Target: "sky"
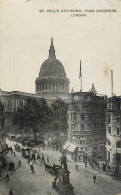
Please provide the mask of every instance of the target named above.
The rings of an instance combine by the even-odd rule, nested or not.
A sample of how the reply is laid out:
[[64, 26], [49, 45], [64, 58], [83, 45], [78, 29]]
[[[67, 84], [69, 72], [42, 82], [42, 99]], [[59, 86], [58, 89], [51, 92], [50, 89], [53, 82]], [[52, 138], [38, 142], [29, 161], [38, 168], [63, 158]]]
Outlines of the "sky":
[[[80, 90], [81, 86], [79, 76], [80, 61], [81, 59], [82, 73], [82, 90], [88, 92], [94, 82], [96, 90], [100, 94], [105, 94], [110, 96], [111, 92], [111, 76], [110, 72], [112, 68], [113, 70], [114, 95], [121, 95], [121, 15], [121, 4], [120, 0], [73, 0], [49, 0], [2, 0], [0, 4], [0, 88], [4, 91], [19, 91], [31, 93], [35, 93], [35, 81], [39, 74], [40, 68], [42, 64], [48, 57], [51, 37], [53, 37], [56, 56], [57, 59], [61, 61], [65, 69], [66, 75], [70, 81], [70, 91], [73, 86], [75, 92]], [[116, 9], [118, 12], [97, 12], [97, 10], [108, 10], [112, 10]], [[81, 10], [82, 12], [70, 13], [69, 10]], [[86, 14], [86, 16], [76, 16], [73, 14]], [[46, 10], [55, 10], [56, 13], [48, 12]], [[89, 10], [94, 10], [94, 12], [89, 12]], [[39, 12], [44, 9], [43, 13]], [[62, 11], [66, 9], [66, 12]]]

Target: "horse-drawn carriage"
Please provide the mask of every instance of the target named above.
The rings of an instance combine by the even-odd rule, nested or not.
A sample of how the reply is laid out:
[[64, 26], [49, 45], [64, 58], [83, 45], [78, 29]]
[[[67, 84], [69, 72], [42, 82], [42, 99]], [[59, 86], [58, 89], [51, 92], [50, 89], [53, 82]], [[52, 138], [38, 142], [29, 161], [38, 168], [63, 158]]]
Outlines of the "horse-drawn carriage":
[[45, 165], [45, 170], [46, 170], [51, 174], [57, 176], [58, 175], [58, 171], [61, 167], [61, 166], [53, 164], [55, 165], [52, 166], [48, 164], [44, 163]]
[[26, 158], [27, 160], [30, 155], [30, 148], [28, 147], [23, 147], [22, 150], [22, 157]]

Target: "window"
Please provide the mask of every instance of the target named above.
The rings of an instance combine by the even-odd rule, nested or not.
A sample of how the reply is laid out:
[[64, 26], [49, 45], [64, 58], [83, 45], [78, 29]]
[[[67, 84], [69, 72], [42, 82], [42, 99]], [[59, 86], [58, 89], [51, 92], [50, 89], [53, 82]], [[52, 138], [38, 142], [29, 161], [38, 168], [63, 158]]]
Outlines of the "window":
[[119, 127], [117, 127], [117, 135], [119, 135]]
[[47, 90], [47, 83], [45, 83], [45, 90]]
[[117, 117], [117, 123], [119, 123], [119, 117]]
[[77, 128], [77, 124], [74, 124], [74, 130], [78, 129]]
[[84, 124], [81, 124], [81, 130], [84, 130]]
[[72, 119], [72, 112], [71, 114], [71, 121]]
[[81, 119], [84, 120], [84, 114], [81, 114]]
[[111, 134], [111, 127], [109, 127], [108, 130], [109, 134]]
[[111, 120], [111, 116], [109, 114], [108, 116], [108, 122], [112, 121]]
[[73, 119], [76, 120], [76, 114], [74, 112], [73, 117]]
[[85, 144], [85, 140], [83, 140], [83, 144]]
[[78, 104], [77, 106], [76, 104], [74, 107], [75, 110], [78, 110], [79, 108]]
[[80, 140], [80, 144], [82, 145], [82, 140]]

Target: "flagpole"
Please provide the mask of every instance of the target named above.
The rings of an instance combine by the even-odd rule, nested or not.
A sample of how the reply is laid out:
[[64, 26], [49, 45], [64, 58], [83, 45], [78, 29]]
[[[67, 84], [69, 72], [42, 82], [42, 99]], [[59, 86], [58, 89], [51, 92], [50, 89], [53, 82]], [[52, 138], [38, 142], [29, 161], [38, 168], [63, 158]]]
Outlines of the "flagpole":
[[82, 71], [81, 73], [81, 93], [82, 91]]
[[80, 62], [80, 69], [79, 76], [81, 84], [80, 82], [81, 85], [81, 89], [80, 90], [82, 93], [82, 72], [81, 63], [81, 59]]

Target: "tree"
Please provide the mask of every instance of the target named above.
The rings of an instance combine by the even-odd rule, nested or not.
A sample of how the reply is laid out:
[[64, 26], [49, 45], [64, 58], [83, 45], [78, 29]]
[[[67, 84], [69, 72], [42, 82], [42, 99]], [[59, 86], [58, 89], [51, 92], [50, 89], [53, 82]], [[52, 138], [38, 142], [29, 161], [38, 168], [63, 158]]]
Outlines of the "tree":
[[15, 114], [14, 120], [14, 124], [18, 124], [20, 127], [22, 129], [26, 127], [28, 127], [32, 129], [34, 134], [35, 144], [37, 140], [36, 132], [37, 134], [37, 126], [42, 127], [47, 123], [50, 115], [51, 115], [50, 113], [51, 111], [47, 104], [47, 103], [45, 99], [41, 99], [38, 101], [34, 99], [28, 99], [26, 104], [23, 108], [18, 110]]
[[54, 101], [51, 106], [52, 110], [52, 123], [53, 129], [57, 136], [59, 136], [60, 131], [61, 132], [65, 133], [67, 130], [67, 116], [68, 104], [61, 100], [62, 99], [58, 99]]

